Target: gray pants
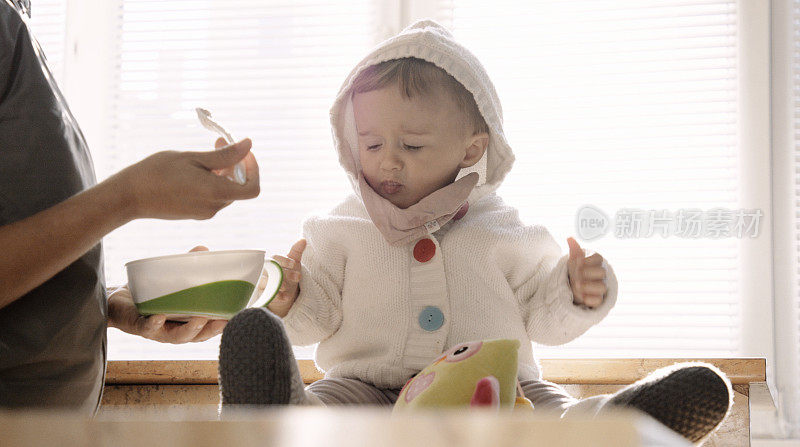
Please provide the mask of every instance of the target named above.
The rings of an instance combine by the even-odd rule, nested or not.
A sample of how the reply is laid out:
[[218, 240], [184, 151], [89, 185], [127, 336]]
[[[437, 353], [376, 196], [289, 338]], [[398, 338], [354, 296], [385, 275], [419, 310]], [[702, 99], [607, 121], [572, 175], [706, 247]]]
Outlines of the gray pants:
[[[307, 393], [315, 397], [325, 405], [377, 405], [390, 406], [394, 404], [401, 390], [397, 389], [382, 389], [356, 379], [334, 378], [329, 378], [316, 381], [306, 387]], [[534, 405], [535, 411], [543, 411], [560, 414], [564, 417], [569, 413], [595, 414], [607, 399], [607, 395], [600, 396], [579, 400], [570, 395], [559, 385], [543, 380], [527, 380], [520, 383], [525, 395]]]

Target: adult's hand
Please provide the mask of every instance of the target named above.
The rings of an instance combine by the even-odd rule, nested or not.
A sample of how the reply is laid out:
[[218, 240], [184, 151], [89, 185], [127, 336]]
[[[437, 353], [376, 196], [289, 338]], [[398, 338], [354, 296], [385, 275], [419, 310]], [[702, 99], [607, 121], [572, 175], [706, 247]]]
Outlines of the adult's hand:
[[[164, 343], [180, 344], [191, 342], [201, 342], [221, 333], [227, 323], [227, 320], [214, 320], [203, 317], [193, 317], [187, 322], [183, 323], [171, 321], [167, 321], [165, 315], [141, 316], [135, 306], [127, 284], [110, 292], [108, 299], [108, 325], [119, 329], [125, 332]], [[208, 251], [206, 247], [198, 246], [189, 251]]]
[[[209, 219], [234, 200], [255, 198], [260, 193], [258, 165], [251, 151], [251, 140], [247, 139], [226, 147], [223, 139], [216, 141], [217, 150], [204, 152], [187, 152], [165, 151], [154, 154], [139, 162], [124, 169], [108, 179], [122, 197], [126, 198], [132, 218], [189, 219]], [[245, 185], [240, 185], [217, 173], [225, 172], [244, 159], [247, 179]]]
[[[256, 197], [260, 193], [258, 165], [250, 150], [251, 142], [247, 139], [218, 151], [198, 152], [160, 152], [124, 169], [101, 183], [49, 208], [17, 222], [0, 227], [0, 245], [4, 252], [0, 259], [0, 309], [8, 305], [44, 282], [73, 262], [93, 247], [108, 233], [134, 219], [141, 218], [186, 219], [209, 219], [234, 200]], [[244, 160], [247, 178], [245, 185], [240, 185], [222, 176], [240, 160]], [[216, 146], [224, 147], [224, 140], [218, 140]]]

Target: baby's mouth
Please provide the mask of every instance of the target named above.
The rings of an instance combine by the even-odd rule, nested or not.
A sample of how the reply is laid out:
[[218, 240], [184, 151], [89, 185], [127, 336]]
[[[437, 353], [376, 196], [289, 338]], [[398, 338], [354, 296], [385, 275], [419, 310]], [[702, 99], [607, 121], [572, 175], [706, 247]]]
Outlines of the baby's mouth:
[[383, 194], [391, 195], [399, 192], [403, 188], [403, 184], [393, 181], [389, 181], [387, 180], [380, 183], [380, 189]]

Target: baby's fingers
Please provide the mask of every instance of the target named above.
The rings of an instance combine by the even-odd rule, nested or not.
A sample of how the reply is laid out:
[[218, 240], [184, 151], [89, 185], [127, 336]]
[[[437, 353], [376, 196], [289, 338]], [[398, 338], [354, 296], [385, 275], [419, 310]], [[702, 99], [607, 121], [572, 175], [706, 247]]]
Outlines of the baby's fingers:
[[306, 245], [306, 239], [299, 239], [291, 248], [288, 257], [299, 262], [301, 261], [302, 255], [305, 249]]
[[265, 289], [268, 282], [268, 277], [267, 270], [263, 268], [262, 273], [256, 288], [259, 296]]
[[284, 279], [284, 283], [295, 283], [299, 282], [301, 277], [300, 266], [299, 262], [291, 258], [280, 256], [275, 256], [273, 257], [283, 269]]
[[292, 304], [295, 298], [291, 291], [279, 291], [276, 295], [273, 301], [282, 304]]
[[594, 280], [603, 280], [606, 276], [606, 271], [601, 267], [585, 267], [583, 270], [583, 279], [591, 281]]
[[299, 286], [299, 281], [289, 281], [285, 280], [281, 285], [278, 290], [279, 294], [284, 293], [288, 295], [293, 297]]
[[292, 306], [297, 297], [299, 288], [297, 282], [285, 280], [281, 285], [278, 292], [273, 300], [269, 304], [267, 308], [281, 318], [285, 317]]
[[284, 273], [284, 282], [297, 283], [300, 281], [301, 275], [300, 271], [293, 269], [291, 270], [285, 270]]
[[581, 289], [584, 295], [584, 299], [588, 295], [596, 295], [601, 296], [606, 293], [606, 285], [601, 281], [583, 281]]
[[586, 257], [584, 261], [584, 265], [587, 266], [599, 266], [603, 264], [604, 258], [599, 253], [595, 253], [591, 255]]
[[594, 308], [595, 308], [601, 305], [603, 301], [603, 297], [599, 295], [585, 295], [584, 298], [584, 304], [589, 307]]
[[283, 269], [295, 269], [298, 263], [298, 262], [293, 259], [278, 255], [273, 256], [273, 258]]

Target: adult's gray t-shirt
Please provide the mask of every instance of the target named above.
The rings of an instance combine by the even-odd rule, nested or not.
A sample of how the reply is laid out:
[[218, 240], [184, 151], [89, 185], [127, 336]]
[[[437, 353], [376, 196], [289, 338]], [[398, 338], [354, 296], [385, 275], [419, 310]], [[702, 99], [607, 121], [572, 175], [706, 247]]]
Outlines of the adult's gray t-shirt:
[[[76, 261], [43, 284], [0, 310], [0, 407], [12, 408], [33, 407], [78, 407], [89, 415], [97, 409], [102, 390], [106, 359], [107, 307], [102, 266], [102, 247], [98, 244]], [[96, 181], [91, 159], [83, 136], [45, 63], [44, 57], [28, 26], [27, 21], [10, 0], [0, 0], [0, 226], [16, 222], [53, 206], [94, 185]], [[31, 250], [46, 250], [46, 247], [31, 247]]]

